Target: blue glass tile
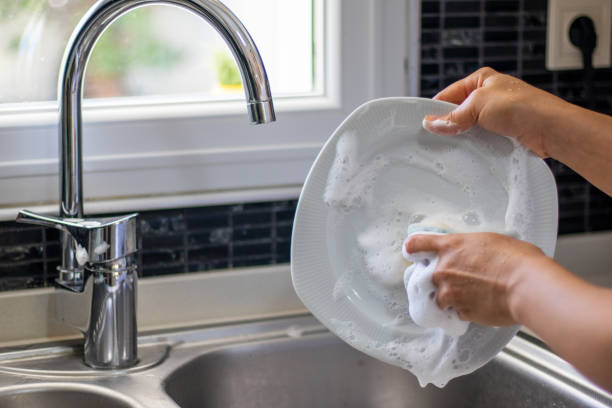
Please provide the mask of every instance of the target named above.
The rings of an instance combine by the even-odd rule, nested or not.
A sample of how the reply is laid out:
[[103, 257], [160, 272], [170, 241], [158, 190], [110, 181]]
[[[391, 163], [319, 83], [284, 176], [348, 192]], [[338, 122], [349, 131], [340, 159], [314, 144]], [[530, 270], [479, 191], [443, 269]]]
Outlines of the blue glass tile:
[[443, 57], [446, 58], [458, 59], [461, 58], [477, 58], [479, 54], [478, 48], [472, 47], [454, 47], [450, 48], [443, 48]]
[[428, 29], [432, 29], [439, 28], [439, 25], [440, 21], [438, 17], [425, 17], [425, 16], [421, 18], [421, 24], [422, 28]]
[[184, 262], [184, 255], [185, 251], [181, 248], [182, 249], [159, 249], [154, 251], [148, 252], [143, 252], [142, 256], [143, 266], [146, 266], [160, 264], [176, 263], [180, 263]]
[[431, 2], [423, 1], [422, 4], [421, 11], [423, 14], [432, 13], [438, 13], [440, 9], [440, 5], [439, 2], [435, 1], [436, 2]]
[[486, 31], [484, 34], [484, 40], [486, 43], [490, 43], [494, 42], [498, 43], [505, 42], [516, 42], [518, 39], [518, 32], [514, 30], [509, 30], [507, 31]]
[[439, 44], [440, 42], [440, 36], [439, 32], [435, 31], [436, 32], [423, 32], [421, 35], [421, 40], [422, 44], [426, 45], [433, 44]]
[[537, 30], [524, 30], [523, 33], [523, 41], [528, 41], [544, 43], [546, 42], [546, 31], [543, 29], [539, 29]]
[[226, 269], [230, 267], [228, 259], [219, 259], [208, 262], [198, 263], [190, 263], [188, 267], [188, 272], [200, 272], [204, 271], [217, 270]]
[[490, 28], [508, 27], [512, 28], [518, 26], [518, 17], [514, 15], [487, 15], [485, 18], [485, 27]]
[[[519, 0], [505, 0], [501, 1], [497, 0], [485, 0], [485, 11], [493, 13], [498, 12], [509, 12], [518, 11], [519, 7]], [[525, 1], [528, 2], [529, 0]]]
[[185, 223], [183, 213], [182, 211], [172, 210], [165, 211], [141, 212], [138, 217], [140, 229], [142, 233], [157, 233], [180, 232], [185, 230]]
[[425, 64], [427, 63], [421, 65], [421, 75], [438, 75], [439, 73], [439, 65], [437, 64]]
[[201, 231], [194, 233], [189, 233], [188, 238], [188, 242], [190, 246], [199, 245], [206, 245], [210, 244], [217, 245], [222, 245], [230, 243], [232, 238], [232, 228], [228, 227], [223, 227], [205, 231]]
[[445, 1], [445, 9], [446, 13], [453, 13], [457, 12], [460, 13], [475, 12], [479, 12], [481, 7], [480, 1]]
[[291, 238], [292, 232], [292, 226], [278, 226], [276, 229], [276, 234], [277, 240], [282, 239], [283, 239], [287, 240]]
[[258, 243], [235, 244], [233, 248], [233, 255], [235, 258], [249, 256], [265, 256], [263, 255], [271, 256], [272, 252], [272, 242], [256, 242]]
[[184, 242], [183, 234], [157, 234], [153, 235], [146, 235], [142, 236], [142, 242], [143, 248], [155, 248], [174, 247], [183, 246]]
[[421, 50], [421, 55], [422, 61], [433, 60], [434, 60], [439, 57], [438, 56], [439, 52], [437, 47], [433, 47], [429, 46], [431, 47], [422, 47]]
[[454, 29], [459, 28], [467, 28], [472, 29], [480, 27], [480, 16], [462, 16], [460, 17], [446, 17], [444, 20], [444, 28], [450, 28]]
[[518, 65], [516, 60], [501, 60], [501, 61], [493, 59], [484, 59], [484, 65], [488, 66], [500, 72], [509, 73], [514, 73], [516, 70]]
[[43, 260], [44, 248], [41, 244], [35, 245], [9, 246], [0, 247], [0, 264], [11, 264], [25, 262], [31, 262], [37, 260]]
[[269, 225], [264, 227], [239, 227], [235, 228], [233, 234], [232, 239], [236, 244], [236, 242], [270, 238], [272, 237], [272, 229]]
[[472, 47], [482, 41], [482, 36], [480, 30], [466, 29], [447, 29], [442, 32], [442, 45], [446, 47], [463, 47], [465, 46]]
[[518, 46], [510, 46], [506, 45], [502, 46], [488, 45], [484, 47], [484, 58], [491, 57], [511, 57], [515, 58], [518, 53]]
[[29, 227], [23, 228], [23, 224], [19, 224], [11, 222], [9, 223], [5, 223], [0, 230], [0, 246], [9, 245], [16, 245], [32, 243], [38, 243], [42, 241], [42, 228], [38, 227]]
[[213, 261], [217, 259], [227, 259], [229, 256], [229, 250], [228, 246], [206, 246], [199, 248], [192, 248], [188, 250], [188, 256], [189, 262], [199, 262], [201, 263]]
[[165, 275], [169, 275], [185, 273], [185, 269], [183, 265], [160, 265], [154, 267], [148, 266], [150, 267], [143, 268], [142, 276], [145, 277]]
[[524, 10], [529, 11], [541, 11], [546, 12], [547, 8], [547, 0], [524, 0], [523, 3]]
[[270, 210], [265, 212], [242, 212], [233, 214], [232, 217], [234, 227], [238, 226], [247, 225], [255, 225], [268, 224], [271, 222], [272, 218]]
[[272, 257], [268, 256], [264, 256], [262, 257], [252, 257], [236, 259], [232, 262], [232, 267], [237, 268], [257, 266], [268, 265], [273, 263]]

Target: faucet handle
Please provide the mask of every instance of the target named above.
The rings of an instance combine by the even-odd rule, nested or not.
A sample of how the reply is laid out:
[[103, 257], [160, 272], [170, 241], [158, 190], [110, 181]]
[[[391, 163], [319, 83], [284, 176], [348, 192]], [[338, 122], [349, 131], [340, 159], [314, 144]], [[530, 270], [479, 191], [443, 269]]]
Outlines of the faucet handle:
[[87, 263], [98, 264], [122, 258], [137, 251], [138, 247], [136, 236], [136, 221], [137, 213], [122, 216], [93, 218], [64, 218], [48, 215], [38, 214], [28, 210], [22, 210], [17, 214], [16, 222], [33, 224], [55, 228], [68, 233], [75, 241], [77, 263], [82, 266]]

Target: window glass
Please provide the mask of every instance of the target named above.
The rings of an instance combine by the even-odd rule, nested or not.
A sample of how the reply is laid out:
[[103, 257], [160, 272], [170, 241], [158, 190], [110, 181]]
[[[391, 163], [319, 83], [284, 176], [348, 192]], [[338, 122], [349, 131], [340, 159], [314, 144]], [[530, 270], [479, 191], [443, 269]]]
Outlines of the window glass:
[[[87, 68], [85, 91], [86, 98], [169, 96], [208, 99], [243, 98], [239, 72], [230, 51], [216, 31], [199, 17], [177, 7], [156, 5], [136, 9], [119, 18], [102, 36], [96, 45]], [[1, 0], [0, 5], [0, 104], [56, 100], [58, 71], [66, 43], [73, 29], [81, 17], [94, 0]], [[315, 19], [315, 9], [322, 0], [224, 0], [225, 4], [240, 18], [257, 43], [271, 81], [272, 92], [275, 97], [303, 95], [319, 93], [322, 80], [317, 74], [316, 66], [323, 63], [316, 52], [315, 33], [323, 24]]]

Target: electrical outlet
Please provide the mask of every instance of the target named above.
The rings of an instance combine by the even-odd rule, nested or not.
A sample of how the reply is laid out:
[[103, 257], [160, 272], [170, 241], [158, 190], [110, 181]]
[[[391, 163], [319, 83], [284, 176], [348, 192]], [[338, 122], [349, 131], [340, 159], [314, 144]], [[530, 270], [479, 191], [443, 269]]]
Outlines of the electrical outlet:
[[593, 56], [593, 67], [598, 68], [611, 67], [612, 13], [612, 0], [549, 0], [548, 5], [547, 40], [546, 67], [550, 70], [558, 70], [579, 69], [583, 68], [582, 53], [569, 40], [569, 29], [572, 22], [578, 17], [583, 15], [589, 17], [593, 20], [597, 35], [597, 44]]

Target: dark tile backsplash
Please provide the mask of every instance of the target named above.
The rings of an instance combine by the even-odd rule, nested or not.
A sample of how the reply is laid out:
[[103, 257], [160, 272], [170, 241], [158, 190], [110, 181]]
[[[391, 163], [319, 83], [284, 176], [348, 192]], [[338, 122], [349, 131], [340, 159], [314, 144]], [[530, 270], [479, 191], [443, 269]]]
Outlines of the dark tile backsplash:
[[[581, 75], [579, 71], [550, 72], [545, 69], [546, 16], [547, 6], [546, 0], [422, 0], [421, 96], [431, 97], [444, 87], [485, 65], [522, 78], [534, 85], [558, 95], [573, 103], [587, 106], [582, 98]], [[141, 251], [138, 256], [142, 277], [289, 262], [291, 230], [297, 201], [283, 201], [142, 212], [139, 221]], [[59, 259], [58, 231], [8, 222], [1, 222], [0, 227], [0, 291], [52, 285]], [[560, 211], [559, 234], [612, 229], [612, 199], [594, 187], [566, 166], [552, 160], [547, 160], [558, 183]], [[612, 69], [603, 69], [596, 72], [594, 109], [607, 114], [612, 114]]]
[[[422, 0], [421, 59], [421, 96], [433, 97], [439, 90], [483, 66], [489, 66], [499, 71], [519, 77], [533, 85], [555, 94], [573, 103], [593, 109], [608, 115], [612, 114], [612, 69], [597, 69], [594, 81], [594, 101], [583, 100], [582, 72], [578, 70], [570, 71], [548, 71], [545, 66], [547, 9], [547, 0]], [[556, 177], [559, 194], [559, 234], [576, 233], [612, 229], [612, 199], [563, 164], [549, 159], [547, 161]]]
[[[281, 263], [289, 263], [291, 231], [297, 200], [281, 201], [140, 212], [138, 230], [141, 250], [138, 255], [141, 276], [152, 276]], [[59, 258], [59, 234], [57, 230], [8, 222], [0, 222], [0, 291], [49, 286], [53, 285]]]

